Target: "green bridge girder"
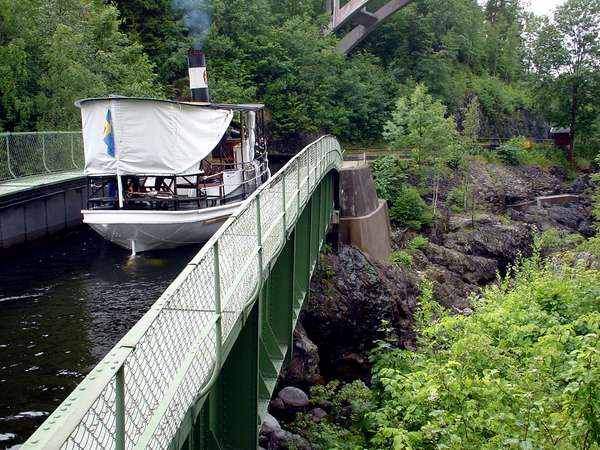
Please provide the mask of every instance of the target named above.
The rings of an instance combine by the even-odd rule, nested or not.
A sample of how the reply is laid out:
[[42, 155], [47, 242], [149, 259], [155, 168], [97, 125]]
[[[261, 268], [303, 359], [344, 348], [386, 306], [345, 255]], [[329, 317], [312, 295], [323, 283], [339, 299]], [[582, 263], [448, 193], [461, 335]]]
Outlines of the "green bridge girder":
[[172, 445], [172, 449], [203, 450], [257, 449], [259, 428], [274, 390], [280, 371], [289, 361], [293, 345], [293, 333], [302, 307], [310, 292], [310, 279], [317, 266], [320, 253], [337, 199], [337, 173], [331, 171], [320, 183], [301, 215], [257, 296], [257, 301], [249, 307], [240, 333], [228, 355], [219, 378], [206, 398], [196, 404]]
[[302, 304], [309, 294], [309, 287], [337, 200], [339, 171], [342, 163], [342, 150], [336, 138], [326, 135], [301, 151], [279, 172], [252, 194], [201, 250], [150, 309], [50, 416], [21, 449], [85, 449], [96, 450], [153, 449], [252, 450], [257, 448], [259, 427], [283, 365], [289, 360], [293, 341], [293, 333]]

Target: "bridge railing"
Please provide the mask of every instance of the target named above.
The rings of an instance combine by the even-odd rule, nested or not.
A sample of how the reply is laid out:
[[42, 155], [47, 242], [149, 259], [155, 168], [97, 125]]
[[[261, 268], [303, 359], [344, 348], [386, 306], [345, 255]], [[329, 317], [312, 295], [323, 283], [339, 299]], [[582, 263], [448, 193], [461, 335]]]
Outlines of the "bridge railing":
[[262, 285], [314, 189], [331, 169], [340, 167], [342, 158], [340, 145], [334, 137], [325, 136], [307, 147], [293, 158], [283, 169], [257, 190], [205, 245], [145, 315], [89, 374], [25, 444], [23, 449], [99, 449], [166, 448], [172, 443], [190, 407], [207, 395], [217, 376], [246, 312], [253, 304]]
[[82, 136], [81, 132], [33, 132], [11, 133], [0, 133], [0, 182], [28, 176], [61, 172], [73, 170], [82, 170], [84, 166], [84, 157]]

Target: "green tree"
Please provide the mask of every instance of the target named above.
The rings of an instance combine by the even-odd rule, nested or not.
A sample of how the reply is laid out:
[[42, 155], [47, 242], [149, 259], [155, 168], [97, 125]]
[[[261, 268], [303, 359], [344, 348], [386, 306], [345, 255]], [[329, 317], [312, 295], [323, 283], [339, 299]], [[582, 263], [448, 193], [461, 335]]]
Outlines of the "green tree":
[[172, 0], [115, 0], [122, 18], [121, 29], [128, 34], [131, 40], [141, 45], [148, 56], [157, 69], [158, 74], [163, 84], [167, 86], [170, 94], [175, 94], [173, 85], [179, 80], [186, 76], [186, 54], [191, 45], [191, 41], [187, 36], [187, 32], [181, 20], [175, 13]]
[[481, 128], [480, 111], [480, 104], [477, 97], [473, 96], [470, 100], [465, 111], [463, 122], [463, 130], [462, 134], [464, 145], [468, 148], [472, 150], [476, 147]]
[[523, 54], [524, 48], [522, 39], [524, 10], [520, 0], [486, 0], [485, 9], [487, 36], [486, 43], [487, 71], [492, 75], [497, 76], [506, 81], [515, 81], [521, 78], [523, 67]]
[[432, 160], [440, 157], [454, 144], [458, 142], [458, 135], [454, 118], [446, 116], [447, 109], [439, 100], [435, 100], [428, 92], [424, 85], [418, 85], [409, 97], [401, 97], [397, 100], [395, 109], [392, 114], [392, 118], [384, 125], [384, 137], [392, 149], [409, 149], [418, 163], [425, 159]]
[[8, 130], [49, 129], [77, 129], [80, 125], [80, 114], [73, 104], [78, 98], [113, 94], [130, 95], [161, 95], [162, 90], [156, 81], [152, 66], [139, 44], [131, 43], [126, 34], [119, 31], [119, 16], [116, 7], [92, 0], [22, 0], [17, 8], [11, 0], [2, 0], [0, 11], [0, 55], [7, 57], [0, 58], [0, 97], [3, 107], [0, 111], [0, 126]]
[[[600, 112], [598, 97], [600, 93], [600, 81], [598, 72], [600, 68], [600, 0], [568, 0], [556, 9], [553, 20], [544, 22], [534, 45], [534, 66], [539, 80], [538, 91], [541, 101], [548, 105], [550, 116], [557, 124], [570, 126], [573, 140], [579, 137], [580, 132], [585, 136], [586, 132], [591, 129], [591, 124]], [[568, 158], [572, 161], [574, 157], [572, 144]]]

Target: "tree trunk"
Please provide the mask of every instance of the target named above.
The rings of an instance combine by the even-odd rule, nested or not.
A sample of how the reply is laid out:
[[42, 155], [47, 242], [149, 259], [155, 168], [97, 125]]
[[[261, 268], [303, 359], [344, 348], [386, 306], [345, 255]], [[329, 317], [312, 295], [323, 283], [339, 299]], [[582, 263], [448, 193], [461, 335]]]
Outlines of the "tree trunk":
[[570, 119], [571, 141], [568, 147], [568, 161], [572, 163], [575, 161], [574, 154], [574, 147], [576, 131], [576, 123], [578, 104], [578, 82], [577, 77], [574, 81], [572, 93], [571, 104]]

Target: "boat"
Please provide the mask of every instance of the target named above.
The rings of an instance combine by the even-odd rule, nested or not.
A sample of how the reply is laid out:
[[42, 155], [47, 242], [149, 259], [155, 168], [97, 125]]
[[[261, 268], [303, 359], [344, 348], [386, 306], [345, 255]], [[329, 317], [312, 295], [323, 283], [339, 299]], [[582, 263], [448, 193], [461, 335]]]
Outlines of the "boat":
[[75, 103], [81, 110], [85, 160], [85, 174], [88, 180], [88, 197], [86, 209], [82, 210], [83, 221], [104, 238], [136, 254], [145, 251], [171, 248], [206, 242], [245, 199], [270, 177], [264, 121], [264, 104], [216, 104], [208, 102], [205, 71], [198, 74], [190, 64], [190, 78], [192, 85], [192, 102], [136, 97], [115, 97], [83, 99]]

